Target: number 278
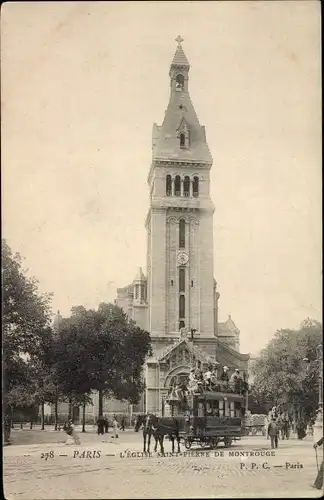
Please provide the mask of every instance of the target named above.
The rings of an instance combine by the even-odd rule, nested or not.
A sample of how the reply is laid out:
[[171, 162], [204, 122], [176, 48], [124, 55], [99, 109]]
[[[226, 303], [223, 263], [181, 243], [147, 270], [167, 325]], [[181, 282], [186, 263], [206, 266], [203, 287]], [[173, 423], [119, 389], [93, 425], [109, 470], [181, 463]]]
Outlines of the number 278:
[[41, 459], [45, 459], [46, 462], [49, 458], [54, 458], [54, 452], [52, 451], [44, 453], [41, 454]]

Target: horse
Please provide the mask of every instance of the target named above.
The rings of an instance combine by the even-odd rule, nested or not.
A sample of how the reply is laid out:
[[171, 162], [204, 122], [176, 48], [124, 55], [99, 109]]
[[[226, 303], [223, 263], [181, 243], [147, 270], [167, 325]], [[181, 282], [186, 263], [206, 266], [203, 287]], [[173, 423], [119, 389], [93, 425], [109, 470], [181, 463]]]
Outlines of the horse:
[[150, 450], [151, 437], [154, 436], [155, 442], [154, 450], [156, 453], [158, 442], [160, 446], [161, 453], [164, 454], [164, 448], [163, 444], [165, 435], [168, 435], [172, 443], [172, 452], [174, 452], [174, 440], [176, 439], [178, 443], [178, 452], [180, 452], [180, 440], [179, 431], [180, 429], [178, 420], [172, 417], [163, 417], [159, 418], [154, 415], [139, 415], [136, 424], [138, 430], [143, 425], [143, 452], [149, 452]]
[[179, 421], [173, 417], [161, 417], [159, 418], [154, 415], [149, 415], [149, 421], [148, 426], [151, 426], [153, 436], [155, 439], [155, 443], [154, 450], [156, 453], [158, 442], [160, 445], [160, 451], [164, 456], [164, 447], [163, 443], [164, 441], [164, 436], [167, 435], [172, 443], [172, 453], [174, 453], [174, 442], [176, 438], [178, 446], [178, 453], [180, 453], [180, 437], [179, 433], [180, 429]]
[[144, 423], [146, 418], [146, 414], [141, 414], [137, 415], [134, 425], [134, 428], [135, 432], [139, 432], [140, 429]]
[[[143, 452], [146, 453], [146, 450], [149, 454], [150, 448], [151, 438], [153, 434], [153, 428], [152, 415], [146, 414], [148, 415], [141, 415], [139, 419], [140, 419], [141, 423], [139, 425], [139, 429], [142, 424], [143, 424]], [[157, 447], [157, 439], [156, 441], [155, 448]], [[146, 441], [147, 442], [147, 451], [146, 449]]]

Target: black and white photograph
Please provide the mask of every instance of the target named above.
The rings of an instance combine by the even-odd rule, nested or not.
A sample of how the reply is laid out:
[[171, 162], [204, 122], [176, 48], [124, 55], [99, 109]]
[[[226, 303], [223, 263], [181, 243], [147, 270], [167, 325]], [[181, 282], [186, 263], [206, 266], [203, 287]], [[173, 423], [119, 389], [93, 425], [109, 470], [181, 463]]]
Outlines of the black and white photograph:
[[323, 401], [321, 4], [317, 0], [249, 1], [48, 1], [5, 2], [1, 8], [2, 284], [2, 424], [4, 497], [8, 500], [247, 498], [319, 498], [323, 496]]

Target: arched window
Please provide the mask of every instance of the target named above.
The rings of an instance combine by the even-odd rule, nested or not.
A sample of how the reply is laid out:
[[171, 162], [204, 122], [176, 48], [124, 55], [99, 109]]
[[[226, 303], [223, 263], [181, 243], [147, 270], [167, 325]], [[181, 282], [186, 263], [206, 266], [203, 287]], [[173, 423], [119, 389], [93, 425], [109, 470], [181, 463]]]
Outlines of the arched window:
[[180, 147], [185, 147], [186, 145], [186, 140], [185, 135], [186, 134], [182, 133], [180, 135]]
[[185, 248], [185, 221], [184, 219], [180, 219], [179, 224], [179, 248]]
[[190, 180], [189, 176], [185, 176], [184, 181], [184, 196], [187, 196], [187, 198], [190, 194]]
[[176, 78], [176, 91], [183, 91], [184, 89], [184, 76], [182, 74], [178, 74]]
[[185, 268], [179, 268], [179, 292], [185, 292]]
[[185, 319], [185, 297], [184, 295], [180, 295], [179, 298], [179, 318], [183, 319], [184, 317]]
[[171, 196], [172, 194], [172, 180], [171, 175], [167, 175], [166, 178], [166, 194], [167, 196]]
[[199, 178], [195, 176], [193, 180], [193, 195], [194, 197], [198, 197], [199, 195]]
[[181, 180], [179, 175], [178, 174], [175, 178], [175, 192], [176, 196], [180, 196], [181, 192]]

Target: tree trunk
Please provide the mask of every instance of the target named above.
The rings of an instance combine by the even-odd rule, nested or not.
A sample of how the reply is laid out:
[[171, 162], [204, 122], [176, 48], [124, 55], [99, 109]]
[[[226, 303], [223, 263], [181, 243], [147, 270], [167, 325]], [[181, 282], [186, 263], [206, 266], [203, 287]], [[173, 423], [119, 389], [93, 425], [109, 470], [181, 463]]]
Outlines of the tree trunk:
[[44, 402], [42, 402], [41, 405], [41, 430], [44, 430], [45, 426], [44, 428], [45, 421], [44, 416]]
[[68, 419], [70, 420], [72, 417], [72, 401], [70, 397], [69, 399], [68, 414]]
[[31, 431], [33, 427], [33, 423], [31, 419], [30, 421], [30, 427]]
[[23, 428], [23, 422], [21, 419], [20, 426], [22, 430]]
[[54, 411], [55, 427], [55, 431], [57, 431], [58, 425], [58, 402], [56, 399], [54, 406]]
[[84, 434], [85, 430], [85, 415], [86, 403], [84, 398], [84, 400], [82, 410], [82, 431]]
[[99, 416], [102, 416], [103, 412], [103, 395], [102, 390], [99, 390], [99, 394], [98, 407]]

